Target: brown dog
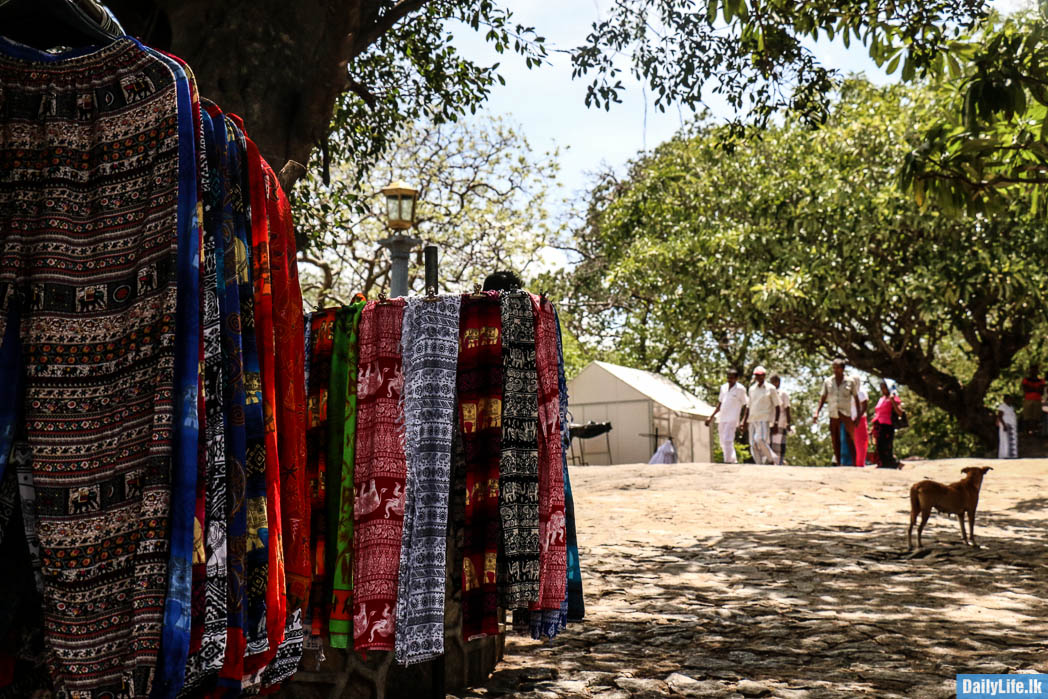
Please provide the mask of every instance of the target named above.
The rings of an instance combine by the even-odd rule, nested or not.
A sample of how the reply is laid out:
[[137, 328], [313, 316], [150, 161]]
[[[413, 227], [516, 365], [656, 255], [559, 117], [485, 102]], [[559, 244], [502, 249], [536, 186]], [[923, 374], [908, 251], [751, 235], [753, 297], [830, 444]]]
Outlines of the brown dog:
[[948, 486], [929, 479], [913, 484], [910, 490], [911, 509], [909, 529], [907, 535], [908, 548], [912, 549], [912, 532], [919, 511], [921, 515], [917, 538], [918, 548], [922, 546], [921, 535], [933, 508], [944, 513], [958, 515], [964, 544], [969, 544], [964, 523], [964, 514], [967, 512], [971, 537], [971, 545], [975, 547], [974, 529], [975, 515], [983, 477], [993, 467], [966, 467], [960, 471], [965, 474], [963, 479]]

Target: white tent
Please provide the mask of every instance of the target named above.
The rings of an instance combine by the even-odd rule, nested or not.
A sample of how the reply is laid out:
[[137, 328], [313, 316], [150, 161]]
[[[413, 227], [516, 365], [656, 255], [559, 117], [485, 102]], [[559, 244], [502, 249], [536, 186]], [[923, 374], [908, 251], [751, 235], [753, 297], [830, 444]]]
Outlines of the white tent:
[[[586, 366], [574, 379], [568, 382], [569, 408], [574, 422], [612, 422], [612, 429], [607, 440], [602, 436], [585, 441], [585, 462], [591, 464], [647, 463], [658, 446], [667, 437], [673, 437], [679, 462], [708, 462], [712, 460], [711, 429], [703, 421], [714, 411], [711, 406], [662, 375], [604, 362], [596, 361]], [[580, 450], [576, 444], [576, 456]]]

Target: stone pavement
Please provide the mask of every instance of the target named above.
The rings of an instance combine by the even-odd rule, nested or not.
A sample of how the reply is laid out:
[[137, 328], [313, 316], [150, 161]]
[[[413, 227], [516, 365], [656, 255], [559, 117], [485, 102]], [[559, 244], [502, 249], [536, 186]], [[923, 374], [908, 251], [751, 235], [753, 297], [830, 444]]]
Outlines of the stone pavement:
[[504, 661], [485, 686], [457, 695], [465, 697], [600, 697], [605, 699], [656, 696], [723, 697], [953, 697], [956, 673], [991, 673], [1048, 671], [1048, 559], [1045, 536], [1048, 514], [1048, 461], [1010, 462], [987, 475], [975, 531], [981, 548], [964, 547], [956, 521], [935, 514], [925, 531], [925, 550], [905, 550], [909, 484], [928, 476], [946, 482], [959, 479], [959, 468], [981, 462], [955, 460], [917, 464], [903, 471], [704, 465], [589, 467], [572, 471], [578, 502], [588, 618], [548, 644], [511, 636]]

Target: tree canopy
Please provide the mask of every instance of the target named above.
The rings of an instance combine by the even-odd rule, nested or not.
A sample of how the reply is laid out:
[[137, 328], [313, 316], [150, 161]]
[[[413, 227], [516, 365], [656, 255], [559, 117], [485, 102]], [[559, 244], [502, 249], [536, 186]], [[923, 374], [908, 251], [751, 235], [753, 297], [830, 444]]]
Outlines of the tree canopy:
[[[276, 0], [236, 3], [225, 0], [109, 0], [128, 31], [161, 49], [173, 51], [191, 64], [203, 94], [246, 119], [251, 135], [278, 170], [289, 158], [306, 164], [312, 151], [333, 133], [363, 167], [395, 141], [396, 131], [423, 114], [447, 121], [480, 105], [499, 76], [497, 65], [483, 65], [464, 59], [455, 49], [454, 25], [481, 32], [499, 53], [518, 53], [529, 66], [541, 65], [548, 50], [539, 29], [518, 25], [507, 4], [488, 0], [302, 0], [292, 3]], [[622, 69], [633, 71], [650, 86], [660, 108], [676, 102], [700, 106], [706, 86], [724, 93], [739, 111], [763, 122], [778, 109], [792, 110], [815, 122], [824, 118], [826, 96], [835, 89], [834, 70], [819, 64], [804, 44], [805, 38], [836, 37], [863, 42], [875, 58], [904, 52], [907, 70], [916, 71], [931, 64], [953, 32], [971, 26], [983, 13], [983, 0], [722, 0], [619, 0], [576, 46], [558, 48], [570, 52], [577, 77], [591, 80], [579, 98], [608, 107], [619, 98]]]
[[925, 124], [942, 116], [931, 88], [876, 87], [857, 80], [846, 83], [823, 128], [814, 130], [795, 122], [768, 128], [759, 139], [742, 140], [730, 154], [720, 147], [723, 127], [702, 123], [638, 160], [622, 182], [606, 177], [594, 190], [587, 223], [576, 237], [583, 261], [571, 280], [569, 307], [574, 330], [583, 342], [614, 339], [642, 365], [657, 369], [664, 358], [696, 377], [708, 376], [710, 358], [737, 366], [738, 356], [773, 364], [764, 354], [774, 350], [791, 357], [844, 355], [852, 365], [872, 374], [892, 377], [957, 419], [961, 427], [989, 443], [994, 437], [993, 413], [983, 405], [993, 382], [1045, 324], [1043, 300], [1048, 283], [1041, 269], [1048, 247], [1042, 226], [1019, 200], [992, 215], [950, 217], [931, 207], [922, 208], [896, 186], [904, 154], [918, 142]]
[[912, 191], [920, 204], [930, 200], [940, 207], [976, 211], [1005, 204], [1017, 195], [1028, 196], [1034, 211], [1044, 214], [1048, 184], [1048, 23], [1042, 15], [1026, 12], [1004, 17], [992, 15], [971, 35], [949, 43], [943, 73], [946, 88], [940, 94], [950, 109], [927, 127], [920, 143], [908, 154], [901, 182]]

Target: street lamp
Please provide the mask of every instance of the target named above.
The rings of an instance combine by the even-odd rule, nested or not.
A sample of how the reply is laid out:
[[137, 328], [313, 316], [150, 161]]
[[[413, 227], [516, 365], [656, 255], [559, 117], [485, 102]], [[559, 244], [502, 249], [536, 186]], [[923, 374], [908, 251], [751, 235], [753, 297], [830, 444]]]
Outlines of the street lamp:
[[411, 249], [423, 241], [404, 233], [414, 227], [418, 191], [399, 180], [380, 190], [386, 199], [386, 208], [387, 224], [393, 232], [392, 236], [379, 241], [380, 245], [389, 249], [391, 258], [391, 274], [390, 293], [391, 297], [406, 296], [408, 292], [408, 260]]

